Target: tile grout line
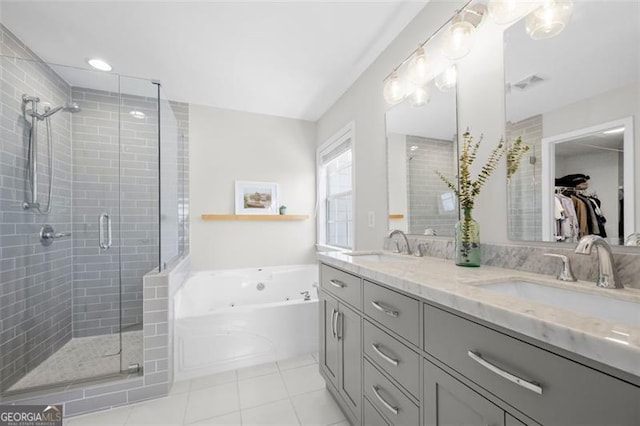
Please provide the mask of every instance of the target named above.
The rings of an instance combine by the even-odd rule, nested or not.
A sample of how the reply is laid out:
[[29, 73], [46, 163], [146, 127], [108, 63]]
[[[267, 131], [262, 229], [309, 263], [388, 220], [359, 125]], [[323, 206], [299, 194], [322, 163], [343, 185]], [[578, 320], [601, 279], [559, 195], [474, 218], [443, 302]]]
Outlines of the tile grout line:
[[241, 404], [239, 386], [239, 380], [238, 369], [234, 370], [234, 371], [236, 387], [236, 391], [238, 404], [238, 411], [240, 418], [240, 426], [244, 425], [243, 424], [243, 420]]

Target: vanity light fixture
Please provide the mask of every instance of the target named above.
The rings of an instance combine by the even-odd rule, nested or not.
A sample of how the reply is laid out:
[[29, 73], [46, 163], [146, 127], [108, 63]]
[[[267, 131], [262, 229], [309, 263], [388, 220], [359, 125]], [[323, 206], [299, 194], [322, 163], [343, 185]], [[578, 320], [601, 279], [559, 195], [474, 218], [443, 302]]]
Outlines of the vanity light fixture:
[[470, 52], [474, 34], [476, 30], [483, 21], [486, 14], [487, 8], [483, 4], [479, 3], [470, 6], [456, 13], [444, 35], [442, 52], [444, 56], [451, 60], [461, 59]]
[[386, 102], [392, 105], [396, 104], [404, 100], [405, 96], [404, 85], [402, 81], [399, 77], [396, 70], [389, 75], [385, 81], [383, 90], [383, 94]]
[[435, 84], [438, 89], [444, 92], [449, 90], [455, 87], [457, 82], [457, 70], [455, 64], [452, 64], [439, 74], [435, 77]]
[[[486, 6], [480, 3], [476, 3], [456, 12], [455, 16], [443, 24], [428, 38], [423, 42], [384, 79], [383, 94], [385, 101], [391, 105], [397, 104], [408, 98], [412, 107], [424, 106], [429, 100], [429, 92], [428, 87], [432, 79], [436, 80], [434, 68], [427, 54], [425, 47], [435, 36], [442, 36], [443, 54], [447, 57], [446, 64], [450, 64], [450, 60], [454, 57], [458, 60], [469, 52], [471, 42], [470, 38], [475, 31], [482, 22], [487, 12]], [[439, 80], [434, 82], [440, 90], [447, 90], [455, 86], [457, 78], [456, 68], [449, 66]]]
[[88, 60], [87, 59], [88, 64], [92, 66], [92, 67], [101, 71], [111, 71], [112, 67], [105, 61], [101, 59], [97, 58], [93, 58]]
[[423, 45], [420, 45], [413, 54], [409, 62], [407, 69], [407, 79], [418, 86], [422, 86], [426, 84], [431, 77], [430, 65], [425, 51]]
[[424, 86], [419, 86], [415, 87], [409, 95], [408, 98], [410, 106], [415, 108], [424, 106], [429, 102], [430, 98], [428, 89], [426, 85], [422, 85]]
[[565, 27], [571, 16], [573, 8], [573, 1], [569, 0], [544, 0], [542, 5], [527, 15], [525, 23], [527, 32], [533, 40], [537, 40], [550, 38], [559, 34]]
[[507, 24], [517, 21], [528, 13], [531, 9], [531, 4], [536, 5], [530, 1], [516, 0], [490, 0], [488, 4], [488, 11], [489, 15], [495, 23], [500, 25]]

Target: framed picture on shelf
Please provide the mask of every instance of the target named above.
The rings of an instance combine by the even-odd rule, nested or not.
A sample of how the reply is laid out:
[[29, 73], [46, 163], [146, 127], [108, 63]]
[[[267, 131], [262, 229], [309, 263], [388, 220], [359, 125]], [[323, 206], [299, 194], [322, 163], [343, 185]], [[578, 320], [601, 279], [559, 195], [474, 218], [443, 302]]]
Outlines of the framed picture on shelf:
[[235, 181], [235, 214], [254, 214], [259, 215], [278, 214], [278, 184], [269, 182]]

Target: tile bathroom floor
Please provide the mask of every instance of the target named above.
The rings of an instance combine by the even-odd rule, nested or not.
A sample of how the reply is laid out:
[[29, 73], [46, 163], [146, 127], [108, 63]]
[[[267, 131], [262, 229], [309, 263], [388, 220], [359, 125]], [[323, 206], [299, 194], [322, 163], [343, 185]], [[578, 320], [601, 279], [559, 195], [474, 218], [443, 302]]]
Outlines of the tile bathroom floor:
[[66, 419], [64, 425], [72, 426], [109, 425], [119, 426], [142, 425], [276, 425], [283, 426], [287, 425], [350, 426], [345, 416], [325, 388], [325, 383], [318, 371], [317, 354], [311, 354], [274, 363], [270, 363], [174, 383], [169, 396], [141, 403]]

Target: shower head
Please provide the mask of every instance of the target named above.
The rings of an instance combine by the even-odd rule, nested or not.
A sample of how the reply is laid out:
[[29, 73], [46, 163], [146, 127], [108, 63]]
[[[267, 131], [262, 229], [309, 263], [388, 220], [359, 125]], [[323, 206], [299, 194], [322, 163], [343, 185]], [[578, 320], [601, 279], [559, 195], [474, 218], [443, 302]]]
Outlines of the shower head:
[[81, 109], [77, 103], [75, 102], [71, 102], [73, 103], [68, 103], [64, 105], [63, 110], [63, 111], [71, 113], [76, 113], [81, 111]]
[[46, 110], [45, 111], [42, 115], [43, 119], [51, 116], [60, 111], [60, 110], [71, 113], [76, 113], [81, 111], [81, 109], [77, 103], [73, 102], [71, 103], [66, 103], [65, 105], [50, 109]]

